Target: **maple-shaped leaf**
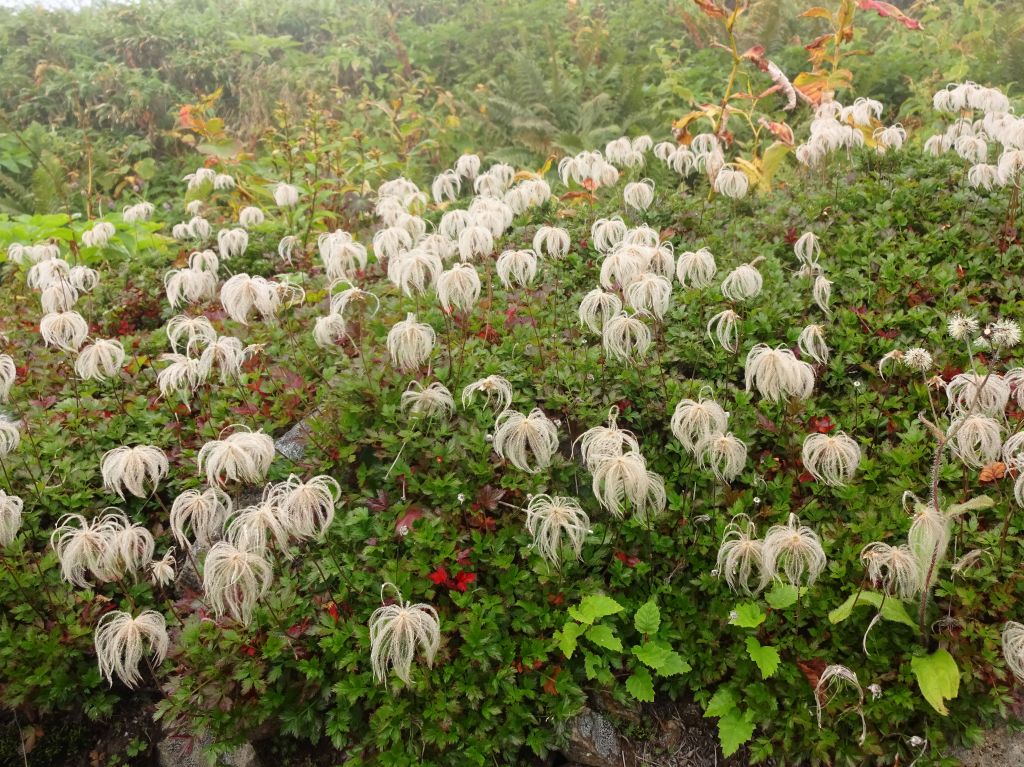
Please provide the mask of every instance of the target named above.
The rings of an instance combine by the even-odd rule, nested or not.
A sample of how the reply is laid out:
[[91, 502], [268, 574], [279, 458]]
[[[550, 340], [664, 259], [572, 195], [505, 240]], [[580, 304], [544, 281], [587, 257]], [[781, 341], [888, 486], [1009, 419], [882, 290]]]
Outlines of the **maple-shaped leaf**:
[[495, 511], [498, 507], [499, 502], [505, 497], [506, 490], [499, 488], [495, 488], [488, 484], [479, 489], [476, 496], [476, 502], [480, 508], [490, 511]]

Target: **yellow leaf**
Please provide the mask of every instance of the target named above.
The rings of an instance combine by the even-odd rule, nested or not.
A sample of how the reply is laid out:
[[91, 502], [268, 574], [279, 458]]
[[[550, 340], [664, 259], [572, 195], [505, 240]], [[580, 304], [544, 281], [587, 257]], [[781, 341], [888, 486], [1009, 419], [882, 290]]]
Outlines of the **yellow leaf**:
[[781, 166], [785, 158], [792, 149], [784, 143], [777, 141], [766, 149], [761, 160], [761, 177], [757, 187], [760, 194], [770, 193], [772, 178]]
[[813, 7], [800, 14], [801, 17], [812, 18], [823, 18], [831, 20], [833, 19], [831, 12], [822, 7]]

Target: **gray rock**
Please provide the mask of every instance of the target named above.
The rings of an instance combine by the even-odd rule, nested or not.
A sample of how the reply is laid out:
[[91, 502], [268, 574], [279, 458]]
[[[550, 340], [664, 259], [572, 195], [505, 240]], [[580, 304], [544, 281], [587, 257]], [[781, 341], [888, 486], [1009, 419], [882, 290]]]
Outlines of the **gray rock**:
[[207, 756], [205, 750], [214, 742], [208, 734], [191, 737], [167, 736], [157, 746], [159, 767], [260, 767], [260, 762], [253, 744], [247, 743], [214, 759]]
[[633, 756], [631, 752], [627, 763], [620, 736], [614, 724], [603, 714], [590, 708], [586, 708], [569, 722], [569, 734], [568, 743], [563, 752], [567, 759], [588, 767], [620, 767], [624, 764], [633, 764]]
[[275, 449], [283, 456], [293, 461], [300, 461], [305, 457], [306, 447], [310, 438], [311, 428], [310, 421], [319, 415], [320, 411], [317, 409], [298, 422], [287, 432], [275, 441]]
[[1005, 727], [987, 731], [981, 743], [969, 749], [962, 749], [952, 755], [961, 760], [963, 767], [1024, 767], [1024, 732], [1014, 731]]
[[657, 704], [636, 709], [621, 706], [610, 700], [592, 700], [593, 708], [586, 708], [569, 722], [567, 744], [560, 750], [573, 767], [660, 767], [740, 767], [748, 764], [744, 750], [726, 760], [721, 754], [714, 720], [704, 718], [701, 709], [695, 703]]

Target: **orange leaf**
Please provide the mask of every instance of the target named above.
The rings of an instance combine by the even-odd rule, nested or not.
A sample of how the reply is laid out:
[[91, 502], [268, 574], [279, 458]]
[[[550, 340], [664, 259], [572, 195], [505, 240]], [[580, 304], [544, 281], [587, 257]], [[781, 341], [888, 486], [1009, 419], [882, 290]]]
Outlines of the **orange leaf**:
[[711, 18], [726, 18], [727, 15], [724, 9], [719, 6], [712, 0], [694, 0], [694, 2], [704, 14]]
[[800, 17], [811, 18], [823, 18], [831, 20], [833, 19], [831, 12], [822, 7], [813, 7], [800, 14]]
[[1006, 474], [1006, 465], [1002, 462], [993, 462], [983, 467], [979, 474], [979, 481], [983, 483], [992, 482], [1003, 478]]

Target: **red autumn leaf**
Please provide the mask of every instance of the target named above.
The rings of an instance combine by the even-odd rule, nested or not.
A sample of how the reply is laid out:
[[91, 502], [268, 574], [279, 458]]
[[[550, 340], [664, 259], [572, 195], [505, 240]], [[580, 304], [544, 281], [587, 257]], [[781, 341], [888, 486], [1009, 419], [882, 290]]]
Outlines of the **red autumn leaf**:
[[704, 14], [711, 18], [726, 18], [727, 15], [724, 9], [711, 0], [694, 0], [694, 2]]
[[328, 603], [326, 607], [327, 612], [331, 615], [336, 624], [339, 620], [339, 612], [336, 604], [332, 601], [333, 602]]
[[389, 503], [387, 491], [379, 490], [377, 495], [366, 502], [366, 506], [370, 511], [379, 513], [387, 510]]
[[859, 0], [858, 5], [859, 9], [876, 11], [881, 17], [891, 18], [911, 30], [920, 30], [923, 28], [921, 22], [908, 16], [901, 10], [895, 6], [887, 2], [880, 0]]
[[552, 675], [545, 680], [543, 687], [546, 693], [557, 696], [558, 694], [556, 683], [557, 678], [561, 670], [561, 667], [555, 667], [552, 672]]
[[785, 122], [770, 121], [762, 117], [759, 120], [759, 124], [767, 129], [784, 144], [791, 147], [794, 145], [794, 136], [792, 128]]
[[613, 555], [627, 567], [631, 568], [631, 569], [636, 567], [640, 560], [638, 557], [626, 554], [620, 551], [616, 551]]
[[788, 227], [784, 240], [787, 245], [791, 246], [795, 244], [798, 239], [799, 239], [800, 235], [796, 227]]
[[497, 510], [499, 502], [504, 498], [506, 491], [500, 488], [495, 488], [488, 484], [479, 489], [475, 499], [480, 508], [486, 509], [488, 511], [493, 511]]
[[808, 426], [810, 431], [825, 434], [829, 433], [834, 430], [835, 426], [829, 417], [825, 416], [826, 417], [811, 417]]
[[758, 411], [757, 416], [757, 423], [760, 428], [773, 434], [779, 434], [779, 429], [774, 422]]
[[439, 586], [445, 584], [449, 581], [449, 576], [446, 569], [442, 566], [436, 569], [427, 576], [434, 584]]
[[564, 595], [560, 594], [554, 594], [548, 596], [548, 600], [550, 604], [554, 606], [558, 606], [564, 603]]
[[475, 573], [467, 572], [462, 571], [455, 576], [454, 583], [449, 586], [463, 593], [467, 590], [468, 585], [474, 582], [477, 577]]
[[415, 522], [423, 517], [423, 512], [415, 507], [410, 507], [405, 514], [396, 521], [395, 526], [396, 534], [401, 537], [407, 535], [413, 528]]
[[461, 565], [465, 565], [469, 564], [470, 560], [469, 558], [473, 550], [472, 548], [463, 549], [456, 553], [456, 563]]
[[812, 690], [816, 690], [822, 674], [828, 665], [822, 660], [815, 660], [805, 661], [797, 660], [796, 664], [811, 686]]

